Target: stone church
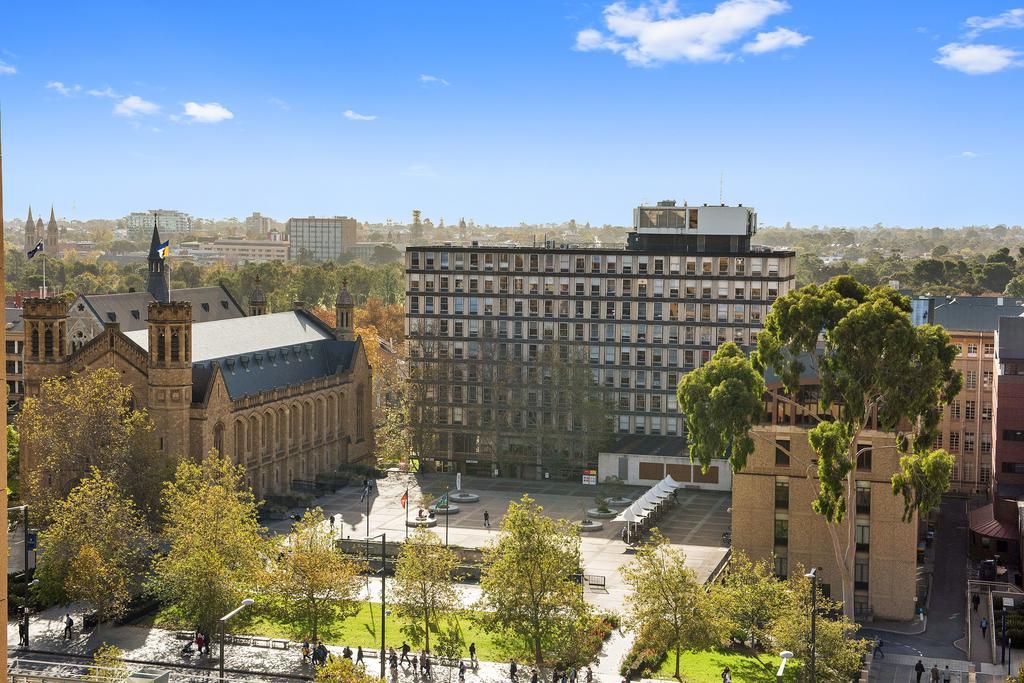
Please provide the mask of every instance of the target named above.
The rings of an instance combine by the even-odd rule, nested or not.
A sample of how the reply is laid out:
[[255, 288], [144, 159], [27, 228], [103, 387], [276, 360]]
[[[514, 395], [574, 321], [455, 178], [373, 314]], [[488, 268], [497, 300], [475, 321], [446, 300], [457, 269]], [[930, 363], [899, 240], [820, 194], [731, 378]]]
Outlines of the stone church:
[[[249, 483], [258, 497], [287, 492], [323, 473], [335, 471], [341, 464], [360, 461], [370, 463], [374, 457], [371, 371], [360, 339], [353, 335], [353, 299], [344, 286], [336, 300], [337, 325], [333, 330], [297, 301], [291, 311], [270, 313], [259, 284], [249, 296], [249, 316], [195, 322], [191, 302], [173, 300], [165, 261], [152, 248], [149, 258], [149, 293], [158, 293], [145, 307], [145, 328], [125, 331], [120, 321], [106, 320], [102, 332], [72, 350], [67, 301], [58, 297], [25, 299], [23, 315], [25, 338], [24, 368], [26, 396], [38, 395], [42, 380], [99, 367], [114, 367], [121, 372], [123, 382], [131, 387], [136, 406], [146, 409], [154, 421], [161, 448], [167, 453], [199, 460], [215, 448], [246, 468]], [[22, 455], [25, 471], [34, 465], [30, 452]]]

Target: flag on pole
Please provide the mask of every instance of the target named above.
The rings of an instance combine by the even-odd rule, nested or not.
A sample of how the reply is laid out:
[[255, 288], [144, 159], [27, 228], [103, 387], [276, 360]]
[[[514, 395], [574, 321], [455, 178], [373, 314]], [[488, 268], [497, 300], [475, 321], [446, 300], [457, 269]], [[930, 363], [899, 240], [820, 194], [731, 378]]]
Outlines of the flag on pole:
[[402, 496], [400, 500], [403, 509], [407, 507], [408, 501], [408, 489], [407, 489]]
[[166, 259], [169, 254], [169, 240], [159, 245], [157, 251], [161, 259]]
[[43, 241], [39, 241], [32, 249], [27, 252], [27, 258], [31, 259], [38, 253], [43, 251], [44, 245]]

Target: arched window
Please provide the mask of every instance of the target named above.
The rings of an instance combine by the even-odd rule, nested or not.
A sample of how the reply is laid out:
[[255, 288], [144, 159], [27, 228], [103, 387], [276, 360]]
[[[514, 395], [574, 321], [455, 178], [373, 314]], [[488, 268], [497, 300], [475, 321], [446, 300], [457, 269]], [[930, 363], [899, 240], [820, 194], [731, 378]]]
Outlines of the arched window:
[[166, 359], [165, 342], [165, 332], [161, 329], [157, 335], [157, 361], [163, 361]]
[[44, 333], [44, 355], [47, 359], [53, 357], [54, 354], [53, 341], [54, 343], [52, 327], [47, 326]]
[[222, 423], [218, 422], [214, 427], [213, 434], [213, 447], [221, 456], [223, 453], [223, 442], [224, 428]]
[[244, 459], [245, 433], [245, 425], [243, 421], [239, 420], [235, 421], [234, 450], [235, 463], [237, 464], [241, 463]]
[[171, 344], [170, 353], [171, 361], [180, 361], [180, 339], [177, 330], [171, 332]]
[[258, 421], [256, 416], [249, 416], [248, 443], [248, 451], [251, 456], [255, 456], [258, 450], [260, 434]]
[[31, 334], [31, 355], [34, 359], [39, 357], [39, 331], [37, 326], [33, 326]]

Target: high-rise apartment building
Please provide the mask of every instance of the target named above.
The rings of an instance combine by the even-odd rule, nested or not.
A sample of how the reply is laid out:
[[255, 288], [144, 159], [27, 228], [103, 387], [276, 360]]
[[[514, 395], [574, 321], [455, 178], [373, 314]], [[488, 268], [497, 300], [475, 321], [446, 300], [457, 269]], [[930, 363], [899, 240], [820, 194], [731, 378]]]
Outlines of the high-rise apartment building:
[[266, 238], [267, 234], [273, 229], [274, 223], [273, 219], [262, 215], [260, 212], [254, 212], [244, 220], [245, 228], [247, 237], [261, 239]]
[[[741, 206], [680, 206], [668, 201], [638, 208], [625, 246], [587, 246], [547, 243], [531, 246], [441, 245], [406, 248], [406, 316], [418, 430], [421, 461], [474, 474], [517, 476], [577, 476], [584, 467], [597, 467], [596, 458], [562, 457], [557, 471], [543, 462], [538, 434], [551, 431], [584, 432], [572, 391], [560, 391], [552, 377], [579, 363], [607, 405], [611, 432], [621, 435], [673, 438], [681, 452], [684, 429], [674, 395], [681, 375], [709, 360], [719, 344], [729, 340], [750, 348], [773, 300], [791, 290], [794, 282], [794, 253], [751, 246], [757, 223], [754, 209]], [[553, 357], [565, 367], [552, 369]]]
[[286, 228], [290, 245], [290, 260], [298, 260], [304, 257], [319, 262], [338, 259], [347, 247], [356, 245], [358, 221], [354, 218], [341, 216], [329, 217], [310, 217], [304, 218], [289, 218]]
[[172, 234], [186, 234], [192, 231], [192, 218], [187, 214], [174, 210], [157, 209], [143, 212], [133, 212], [127, 216], [126, 221], [128, 234], [130, 239], [136, 239], [150, 235], [154, 228], [154, 218], [158, 231], [165, 236]]

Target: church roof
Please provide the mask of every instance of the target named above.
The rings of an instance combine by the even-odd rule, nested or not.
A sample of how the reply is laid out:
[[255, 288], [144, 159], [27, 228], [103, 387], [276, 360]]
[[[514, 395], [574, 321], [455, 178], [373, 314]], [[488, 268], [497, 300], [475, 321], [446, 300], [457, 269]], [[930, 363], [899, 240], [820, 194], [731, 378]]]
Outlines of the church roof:
[[[83, 302], [102, 323], [115, 322], [120, 323], [123, 332], [146, 331], [147, 308], [149, 303], [156, 300], [150, 292], [131, 292], [126, 293], [82, 295]], [[221, 286], [174, 289], [169, 295], [172, 301], [187, 301], [192, 305], [193, 323], [203, 323], [244, 317], [244, 312], [225, 287]]]
[[[271, 349], [301, 345], [333, 338], [333, 332], [314, 315], [302, 310], [264, 315], [194, 323], [192, 327], [192, 354], [193, 364], [214, 359], [243, 355]], [[127, 336], [144, 349], [148, 349], [148, 330], [144, 328], [126, 332]]]
[[219, 368], [231, 399], [233, 400], [330, 376], [350, 368], [359, 342], [330, 339], [319, 339], [310, 342], [272, 347], [255, 351], [206, 360], [193, 364], [193, 396], [195, 401], [206, 395], [215, 373], [215, 368]]

